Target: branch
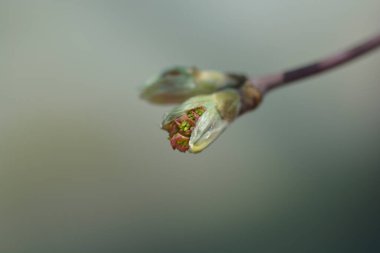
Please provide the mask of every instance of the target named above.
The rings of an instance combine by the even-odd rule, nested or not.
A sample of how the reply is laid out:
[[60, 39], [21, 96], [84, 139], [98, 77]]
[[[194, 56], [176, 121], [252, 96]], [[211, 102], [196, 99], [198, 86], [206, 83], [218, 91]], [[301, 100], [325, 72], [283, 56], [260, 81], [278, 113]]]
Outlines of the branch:
[[281, 73], [269, 75], [251, 81], [264, 93], [275, 88], [281, 87], [287, 84], [311, 77], [313, 76], [330, 70], [343, 65], [375, 49], [380, 47], [380, 33], [378, 35], [352, 48], [347, 50], [325, 58], [318, 61], [314, 63], [292, 70]]
[[175, 108], [165, 117], [161, 128], [168, 131], [172, 148], [184, 152], [189, 151], [195, 153], [201, 152], [217, 139], [227, 126], [239, 116], [256, 108], [260, 103], [265, 93], [275, 88], [322, 73], [349, 62], [375, 49], [380, 47], [380, 34], [353, 48], [325, 58], [314, 63], [292, 70], [255, 79], [250, 79], [244, 76], [216, 71], [199, 70], [195, 68], [189, 68], [177, 67], [166, 71], [151, 81], [142, 93], [142, 97], [149, 101], [162, 104], [184, 102]]

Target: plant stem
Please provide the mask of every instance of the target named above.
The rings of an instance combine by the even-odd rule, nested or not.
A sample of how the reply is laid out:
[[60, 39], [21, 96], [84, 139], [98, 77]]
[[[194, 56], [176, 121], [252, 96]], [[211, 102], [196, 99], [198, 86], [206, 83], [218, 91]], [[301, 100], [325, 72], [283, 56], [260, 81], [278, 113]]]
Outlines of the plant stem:
[[276, 88], [281, 87], [287, 84], [311, 77], [317, 74], [319, 74], [343, 65], [371, 51], [380, 47], [380, 34], [379, 34], [352, 48], [330, 56], [308, 65], [297, 68], [292, 70], [266, 76], [252, 80], [252, 81], [264, 94], [270, 90]]

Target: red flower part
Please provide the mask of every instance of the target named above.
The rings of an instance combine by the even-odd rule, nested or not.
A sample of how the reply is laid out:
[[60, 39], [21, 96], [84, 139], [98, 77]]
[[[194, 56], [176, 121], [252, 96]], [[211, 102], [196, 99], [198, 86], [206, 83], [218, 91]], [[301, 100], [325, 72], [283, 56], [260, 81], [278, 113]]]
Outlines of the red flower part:
[[179, 128], [178, 130], [178, 126], [175, 122], [171, 122], [171, 123], [165, 126], [164, 128], [167, 132], [168, 131], [169, 135], [169, 139], [170, 138], [175, 135], [178, 132]]
[[189, 142], [190, 138], [182, 135], [180, 133], [176, 133], [171, 139], [170, 142], [173, 149], [177, 149], [182, 152], [186, 152], [189, 148]]

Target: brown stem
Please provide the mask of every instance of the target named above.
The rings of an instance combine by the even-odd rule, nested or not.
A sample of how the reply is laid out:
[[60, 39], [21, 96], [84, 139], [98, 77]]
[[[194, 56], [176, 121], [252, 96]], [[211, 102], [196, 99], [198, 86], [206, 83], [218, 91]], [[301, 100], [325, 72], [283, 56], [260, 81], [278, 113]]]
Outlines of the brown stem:
[[275, 88], [280, 87], [286, 84], [311, 77], [317, 74], [330, 70], [334, 68], [345, 64], [375, 49], [380, 47], [380, 33], [370, 39], [350, 49], [325, 58], [321, 60], [311, 64], [292, 70], [281, 73], [269, 75], [251, 81], [264, 93]]

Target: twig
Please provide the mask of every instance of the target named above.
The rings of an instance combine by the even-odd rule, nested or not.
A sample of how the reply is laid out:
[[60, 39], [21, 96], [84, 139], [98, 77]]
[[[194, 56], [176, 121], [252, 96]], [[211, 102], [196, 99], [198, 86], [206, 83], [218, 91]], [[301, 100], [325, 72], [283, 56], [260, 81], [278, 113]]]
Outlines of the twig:
[[314, 63], [292, 70], [281, 73], [269, 75], [251, 81], [264, 93], [275, 88], [281, 87], [287, 84], [311, 77], [315, 75], [332, 69], [343, 65], [373, 50], [380, 47], [380, 34], [377, 35], [357, 46], [350, 49], [325, 58], [318, 61]]

